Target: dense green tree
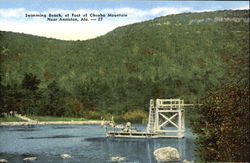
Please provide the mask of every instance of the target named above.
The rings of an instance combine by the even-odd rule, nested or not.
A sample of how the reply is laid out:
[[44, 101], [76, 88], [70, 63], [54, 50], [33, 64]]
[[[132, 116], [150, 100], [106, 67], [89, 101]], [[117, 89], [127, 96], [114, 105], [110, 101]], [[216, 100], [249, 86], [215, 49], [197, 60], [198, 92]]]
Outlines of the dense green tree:
[[70, 95], [65, 92], [66, 91], [61, 90], [56, 81], [52, 81], [48, 86], [46, 90], [45, 88], [43, 91], [42, 98], [42, 107], [39, 113], [41, 115], [59, 116], [63, 116], [66, 112], [66, 104], [65, 97]]
[[21, 86], [22, 84], [22, 89], [20, 90], [22, 95], [22, 98], [20, 99], [22, 103], [22, 112], [23, 114], [32, 115], [37, 114], [41, 106], [41, 92], [37, 89], [39, 89], [39, 85], [41, 82], [36, 76], [30, 73], [26, 73], [22, 81]]
[[249, 118], [250, 114], [249, 107], [249, 90], [241, 88], [236, 85], [226, 85], [221, 88], [216, 90], [212, 92], [205, 98], [203, 106], [197, 110], [199, 114], [199, 118], [194, 120], [192, 124], [194, 132], [198, 134], [198, 138], [196, 143], [198, 147], [198, 156], [204, 161], [208, 161], [237, 162], [239, 161], [244, 162], [248, 162], [250, 154], [249, 149], [250, 140], [249, 135]]
[[[239, 49], [237, 46], [238, 42], [231, 42], [230, 38], [235, 36], [224, 36], [229, 40], [227, 44], [223, 43], [224, 44], [220, 50], [219, 56], [224, 61], [220, 66], [224, 68], [226, 71], [220, 74], [221, 78], [220, 82], [216, 85], [212, 86], [205, 97], [200, 101], [204, 104], [195, 112], [197, 119], [194, 119], [192, 125], [193, 130], [197, 135], [198, 157], [205, 161], [237, 162], [239, 161], [248, 162], [250, 154], [249, 147], [250, 142], [249, 133], [249, 118], [250, 114], [249, 109], [249, 80], [248, 75], [249, 71], [248, 67], [249, 63], [249, 55], [244, 54], [249, 51], [249, 46], [246, 46], [247, 43], [246, 37], [240, 41], [246, 43]], [[227, 24], [228, 28], [233, 28], [228, 24]]]
[[22, 88], [28, 90], [32, 91], [36, 91], [39, 87], [39, 85], [41, 81], [39, 79], [38, 80], [36, 76], [30, 73], [26, 73], [24, 78], [22, 82]]
[[2, 77], [0, 74], [0, 117], [2, 117], [4, 112], [4, 101], [5, 91], [5, 87], [2, 83], [1, 80], [2, 82]]
[[3, 110], [3, 112], [8, 113], [11, 111], [16, 111], [20, 113], [25, 113], [25, 111], [23, 105], [23, 101], [24, 97], [21, 89], [19, 85], [15, 84], [13, 85], [9, 85], [9, 84], [6, 86], [2, 85], [1, 88], [2, 95], [1, 98], [1, 107]]

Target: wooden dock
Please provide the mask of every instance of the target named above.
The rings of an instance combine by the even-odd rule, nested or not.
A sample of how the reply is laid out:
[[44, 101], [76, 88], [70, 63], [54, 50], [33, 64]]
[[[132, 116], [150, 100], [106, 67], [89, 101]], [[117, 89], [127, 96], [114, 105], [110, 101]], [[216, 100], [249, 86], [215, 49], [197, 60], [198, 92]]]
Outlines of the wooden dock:
[[184, 138], [185, 129], [184, 112], [184, 106], [188, 106], [193, 104], [184, 104], [184, 101], [180, 99], [160, 99], [152, 100], [151, 98], [149, 108], [149, 114], [147, 128], [145, 132], [139, 132], [135, 130], [132, 129], [131, 123], [128, 122], [124, 128], [118, 131], [112, 130], [107, 130], [106, 133], [107, 137], [115, 137], [136, 138]]
[[140, 138], [151, 138], [157, 135], [153, 133], [141, 132], [131, 132], [115, 131], [108, 131], [107, 134], [108, 137], [122, 137], [129, 138], [127, 137]]
[[107, 133], [107, 137], [111, 137], [124, 138], [184, 138], [182, 135], [181, 137], [174, 135], [167, 135], [154, 133], [140, 132], [131, 132], [115, 131], [108, 131]]

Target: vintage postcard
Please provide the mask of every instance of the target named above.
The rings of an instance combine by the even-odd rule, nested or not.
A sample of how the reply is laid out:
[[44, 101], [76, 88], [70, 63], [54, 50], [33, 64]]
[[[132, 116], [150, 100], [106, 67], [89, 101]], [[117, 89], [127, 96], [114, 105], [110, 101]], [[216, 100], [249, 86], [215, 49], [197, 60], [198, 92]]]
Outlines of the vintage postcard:
[[73, 1], [51, 0], [40, 1], [34, 0], [21, 1], [15, 0], [0, 0], [0, 162], [28, 162], [47, 163], [51, 162], [94, 163], [118, 162], [129, 163], [147, 163], [174, 162], [178, 163], [211, 162], [249, 162], [249, 23], [249, 1], [89, 1], [79, 0]]

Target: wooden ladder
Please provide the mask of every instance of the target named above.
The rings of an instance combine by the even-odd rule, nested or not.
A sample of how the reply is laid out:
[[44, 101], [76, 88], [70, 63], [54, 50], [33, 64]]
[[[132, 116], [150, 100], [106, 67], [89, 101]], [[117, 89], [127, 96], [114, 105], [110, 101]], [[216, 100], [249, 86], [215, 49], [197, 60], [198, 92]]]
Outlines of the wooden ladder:
[[154, 133], [155, 119], [155, 113], [154, 100], [150, 100], [149, 116], [148, 118], [147, 131], [149, 133]]

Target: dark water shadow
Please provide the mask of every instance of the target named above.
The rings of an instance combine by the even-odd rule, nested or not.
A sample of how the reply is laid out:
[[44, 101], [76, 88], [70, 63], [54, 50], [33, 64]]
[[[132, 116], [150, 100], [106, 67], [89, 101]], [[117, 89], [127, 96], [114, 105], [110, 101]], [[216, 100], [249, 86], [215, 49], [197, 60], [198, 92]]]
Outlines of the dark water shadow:
[[39, 127], [38, 127], [35, 125], [30, 125], [26, 126], [14, 126], [8, 129], [8, 131], [15, 132], [16, 131], [27, 132], [36, 131], [40, 130]]
[[11, 153], [1, 152], [0, 155], [1, 160], [3, 158], [7, 160], [11, 160], [15, 158], [16, 156], [16, 154]]
[[26, 153], [19, 155], [23, 158], [32, 157], [36, 157], [34, 154]]
[[91, 137], [90, 138], [86, 138], [81, 141], [89, 141], [98, 142], [102, 142], [107, 140], [107, 137], [93, 137], [95, 138]]
[[59, 126], [57, 127], [53, 127], [53, 129], [73, 129], [78, 127], [66, 126]]
[[18, 129], [11, 129], [7, 131], [13, 131], [11, 132], [16, 131], [29, 132], [34, 131], [38, 131], [38, 129], [34, 128], [22, 128]]
[[53, 138], [51, 139], [56, 138], [69, 138], [82, 137], [82, 136], [68, 135], [54, 135], [56, 136], [52, 136], [40, 137], [27, 137], [22, 139], [48, 139]]

